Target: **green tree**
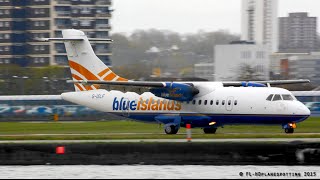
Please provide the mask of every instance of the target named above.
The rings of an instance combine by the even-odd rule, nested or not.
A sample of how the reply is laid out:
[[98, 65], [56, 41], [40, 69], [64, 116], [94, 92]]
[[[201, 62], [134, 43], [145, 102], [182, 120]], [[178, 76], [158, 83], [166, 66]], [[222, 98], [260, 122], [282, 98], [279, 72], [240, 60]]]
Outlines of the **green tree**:
[[239, 71], [238, 75], [239, 74], [237, 79], [241, 81], [252, 81], [263, 80], [263, 75], [256, 70], [256, 68], [246, 63], [242, 63], [242, 65], [241, 63], [239, 67]]

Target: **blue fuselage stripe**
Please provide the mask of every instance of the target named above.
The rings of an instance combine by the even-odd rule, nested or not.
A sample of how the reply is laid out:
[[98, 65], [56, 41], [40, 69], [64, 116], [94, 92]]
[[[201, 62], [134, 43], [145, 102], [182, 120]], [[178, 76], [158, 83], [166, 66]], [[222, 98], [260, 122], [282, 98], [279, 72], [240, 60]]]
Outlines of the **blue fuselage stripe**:
[[[165, 114], [137, 113], [129, 114], [131, 113], [122, 115], [126, 116], [126, 117], [140, 121], [147, 122], [156, 122], [157, 117], [161, 116], [165, 116], [169, 118], [161, 118], [161, 123], [167, 124], [172, 122], [174, 120], [170, 116], [172, 117], [177, 116], [181, 116], [181, 120], [182, 126], [187, 123], [191, 123], [195, 127], [204, 127], [208, 126], [210, 122], [216, 122], [216, 126], [219, 126], [231, 124], [256, 124], [277, 125], [281, 125], [294, 122], [300, 122], [310, 117], [306, 115], [292, 115], [270, 114], [192, 114], [188, 113], [184, 114], [170, 114], [172, 115]], [[121, 115], [123, 113], [115, 113]]]

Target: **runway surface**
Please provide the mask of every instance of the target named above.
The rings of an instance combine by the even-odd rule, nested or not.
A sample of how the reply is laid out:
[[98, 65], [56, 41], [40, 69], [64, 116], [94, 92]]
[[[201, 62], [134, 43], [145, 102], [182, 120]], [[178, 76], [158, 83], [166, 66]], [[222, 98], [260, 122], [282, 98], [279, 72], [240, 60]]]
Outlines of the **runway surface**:
[[[50, 133], [42, 134], [0, 134], [0, 137], [11, 136], [15, 137], [30, 136], [79, 136], [84, 135], [88, 136], [107, 135], [162, 135], [165, 133], [120, 133], [114, 132], [116, 133], [74, 133], [70, 134], [66, 133], [60, 133], [48, 134]], [[241, 132], [243, 133], [219, 133], [219, 135], [223, 134], [228, 135], [239, 135], [243, 134], [247, 135], [251, 135], [255, 134], [260, 135], [284, 135], [284, 133], [261, 133], [253, 132], [245, 133]], [[320, 133], [293, 133], [293, 135], [320, 135]], [[197, 135], [202, 134], [204, 133], [192, 133], [192, 135]], [[178, 135], [185, 135], [188, 133], [178, 133]], [[215, 135], [213, 134], [212, 134], [213, 136]], [[287, 135], [290, 136], [290, 134]]]
[[235, 142], [233, 143], [242, 142], [255, 142], [259, 143], [270, 142], [286, 142], [290, 143], [301, 142], [320, 142], [320, 138], [242, 138], [240, 139], [191, 139], [190, 141], [186, 139], [132, 139], [110, 140], [103, 140], [105, 139], [97, 140], [8, 140], [0, 141], [0, 144], [11, 143], [78, 143], [99, 142], [106, 143], [121, 142], [135, 143], [140, 142], [192, 142]]

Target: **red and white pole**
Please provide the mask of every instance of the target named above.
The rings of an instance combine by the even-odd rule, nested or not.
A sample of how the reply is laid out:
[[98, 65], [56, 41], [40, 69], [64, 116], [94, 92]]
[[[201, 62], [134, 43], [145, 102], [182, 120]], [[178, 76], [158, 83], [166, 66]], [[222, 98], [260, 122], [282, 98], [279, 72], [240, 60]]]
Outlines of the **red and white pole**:
[[191, 124], [186, 124], [186, 129], [187, 137], [187, 141], [190, 142], [191, 140]]

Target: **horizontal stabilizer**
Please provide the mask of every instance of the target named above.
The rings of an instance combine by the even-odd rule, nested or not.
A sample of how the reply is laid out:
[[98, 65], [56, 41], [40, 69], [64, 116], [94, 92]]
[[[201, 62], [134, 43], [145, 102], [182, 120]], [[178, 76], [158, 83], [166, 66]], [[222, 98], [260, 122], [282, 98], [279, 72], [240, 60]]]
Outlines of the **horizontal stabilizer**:
[[111, 39], [95, 38], [88, 38], [89, 41], [100, 41], [109, 42], [113, 42], [113, 40]]
[[37, 38], [34, 40], [47, 42], [52, 41], [82, 41], [85, 39], [79, 38]]
[[[82, 41], [85, 39], [81, 38], [37, 38], [34, 40], [47, 42], [52, 41], [63, 41], [61, 42], [68, 41]], [[109, 39], [95, 38], [88, 38], [89, 41], [98, 41], [111, 42], [114, 40]]]

